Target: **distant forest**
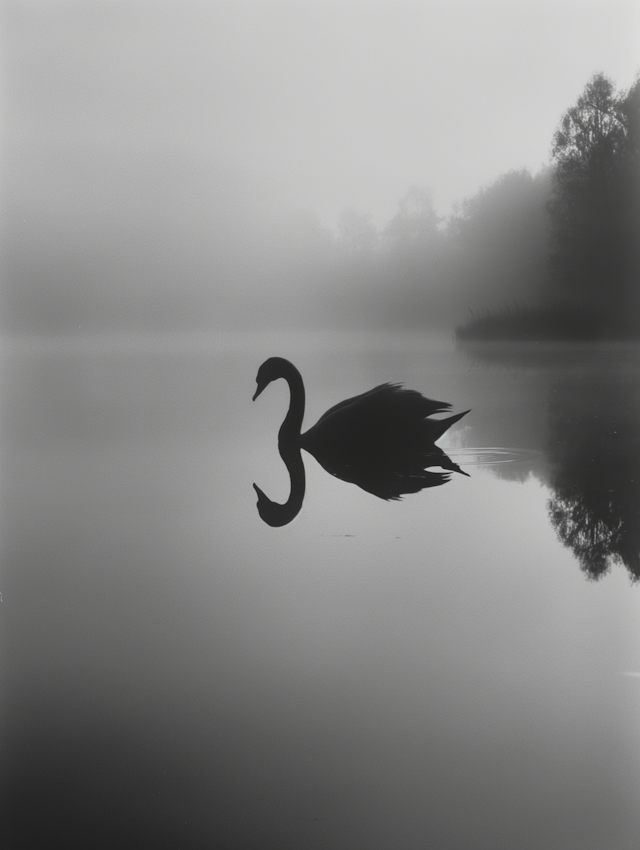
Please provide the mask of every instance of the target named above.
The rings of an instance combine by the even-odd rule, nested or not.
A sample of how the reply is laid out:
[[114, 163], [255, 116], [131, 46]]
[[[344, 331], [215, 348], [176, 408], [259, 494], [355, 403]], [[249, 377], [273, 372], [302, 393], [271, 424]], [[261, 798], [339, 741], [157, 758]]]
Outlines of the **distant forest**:
[[403, 327], [456, 324], [459, 339], [624, 338], [640, 336], [640, 76], [628, 91], [619, 92], [604, 74], [593, 75], [575, 104], [565, 112], [551, 140], [551, 164], [534, 176], [526, 170], [510, 171], [457, 206], [448, 220], [438, 218], [428, 189], [413, 186], [400, 201], [397, 213], [382, 230], [375, 227], [370, 216], [351, 209], [343, 211], [332, 244], [334, 286], [346, 286], [328, 306], [340, 304], [349, 316], [357, 315], [357, 304], [347, 305], [349, 289], [362, 303], [362, 316], [373, 313]]
[[311, 214], [291, 211], [282, 199], [252, 175], [178, 146], [150, 149], [133, 145], [116, 153], [107, 146], [76, 155], [73, 138], [36, 156], [35, 149], [14, 145], [4, 187], [9, 211], [4, 217], [1, 330], [13, 333], [77, 333], [281, 328], [456, 331], [459, 339], [625, 338], [640, 337], [640, 76], [628, 91], [618, 91], [602, 74], [594, 76], [550, 136], [550, 164], [535, 175], [523, 169], [506, 173], [458, 205], [446, 219], [438, 215], [428, 188], [411, 186], [384, 227], [377, 227], [369, 214], [346, 208], [332, 231]]

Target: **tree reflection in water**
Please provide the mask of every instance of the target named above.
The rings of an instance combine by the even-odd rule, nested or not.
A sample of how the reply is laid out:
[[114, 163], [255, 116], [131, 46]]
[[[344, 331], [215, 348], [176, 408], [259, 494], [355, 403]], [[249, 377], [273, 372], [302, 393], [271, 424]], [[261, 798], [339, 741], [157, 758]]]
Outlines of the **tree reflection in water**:
[[[474, 438], [477, 442], [525, 447], [541, 453], [540, 463], [528, 470], [553, 491], [548, 503], [548, 516], [561, 542], [572, 551], [588, 579], [600, 579], [615, 562], [626, 567], [633, 582], [640, 580], [640, 347], [634, 343], [596, 343], [586, 346], [521, 343], [481, 343], [462, 346], [477, 366], [482, 364], [488, 378], [495, 374], [520, 378], [507, 397], [502, 387], [495, 395], [495, 410], [491, 411], [491, 403], [469, 394], [469, 403], [476, 411]], [[514, 479], [513, 471], [501, 465], [490, 467], [497, 476]], [[492, 385], [489, 380], [476, 382], [479, 395]]]
[[640, 427], [634, 385], [619, 375], [609, 375], [606, 380], [595, 382], [586, 374], [579, 380], [562, 380], [551, 387], [549, 411], [549, 438], [547, 451], [551, 467], [551, 486], [555, 492], [548, 504], [549, 518], [562, 543], [573, 551], [582, 569], [589, 578], [598, 579], [608, 572], [612, 563], [622, 563], [635, 581], [640, 579]]

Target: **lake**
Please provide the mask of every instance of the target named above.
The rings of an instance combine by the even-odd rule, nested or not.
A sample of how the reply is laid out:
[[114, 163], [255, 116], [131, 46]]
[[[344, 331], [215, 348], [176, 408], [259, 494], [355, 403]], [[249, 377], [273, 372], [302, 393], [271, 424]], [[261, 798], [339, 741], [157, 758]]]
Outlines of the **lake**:
[[[640, 833], [640, 582], [640, 375], [640, 346], [457, 346], [445, 335], [220, 334], [197, 336], [12, 340], [3, 345], [0, 423], [2, 510], [0, 515], [3, 828], [9, 850], [40, 847], [388, 850], [504, 850], [637, 850]], [[454, 473], [449, 482], [389, 503], [330, 475], [307, 454], [305, 503], [294, 521], [280, 529], [267, 526], [257, 514], [254, 481], [274, 500], [285, 502], [290, 481], [277, 449], [277, 431], [288, 406], [288, 387], [279, 380], [252, 402], [258, 365], [274, 353], [291, 359], [303, 373], [307, 392], [307, 427], [334, 403], [391, 380], [469, 412], [439, 443], [470, 477]]]

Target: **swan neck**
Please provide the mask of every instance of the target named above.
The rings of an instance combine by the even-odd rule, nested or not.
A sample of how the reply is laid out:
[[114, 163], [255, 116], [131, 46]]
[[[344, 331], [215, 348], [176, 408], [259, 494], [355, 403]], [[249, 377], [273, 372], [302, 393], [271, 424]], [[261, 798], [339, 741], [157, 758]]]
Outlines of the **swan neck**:
[[305, 408], [305, 391], [302, 377], [298, 371], [292, 364], [288, 364], [289, 367], [283, 375], [289, 386], [290, 394], [290, 405], [286, 416], [279, 431], [279, 443], [289, 443], [298, 442], [301, 431]]
[[290, 481], [290, 493], [287, 501], [283, 504], [272, 501], [254, 484], [258, 497], [258, 511], [264, 522], [273, 527], [281, 527], [292, 521], [298, 514], [302, 506], [306, 487], [304, 466], [301, 455], [300, 449], [297, 445], [281, 444], [280, 453], [289, 473]]

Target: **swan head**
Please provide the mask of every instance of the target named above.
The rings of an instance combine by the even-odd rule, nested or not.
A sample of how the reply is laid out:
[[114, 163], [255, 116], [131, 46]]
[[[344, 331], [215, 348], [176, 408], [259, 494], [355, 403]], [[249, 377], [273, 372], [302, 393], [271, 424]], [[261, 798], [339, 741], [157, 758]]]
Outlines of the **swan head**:
[[256, 378], [257, 386], [256, 392], [254, 393], [253, 400], [257, 398], [270, 383], [280, 378], [288, 376], [294, 368], [290, 362], [283, 358], [279, 357], [272, 357], [263, 362], [260, 367]]
[[263, 491], [254, 483], [253, 486], [258, 497], [257, 504], [258, 513], [264, 522], [271, 527], [281, 527], [287, 524], [299, 513], [302, 503], [302, 496], [291, 499], [285, 504], [276, 503], [269, 499]]
[[253, 486], [258, 498], [257, 502], [257, 506], [260, 516], [264, 518], [264, 516], [269, 514], [274, 504], [258, 486], [254, 482]]

